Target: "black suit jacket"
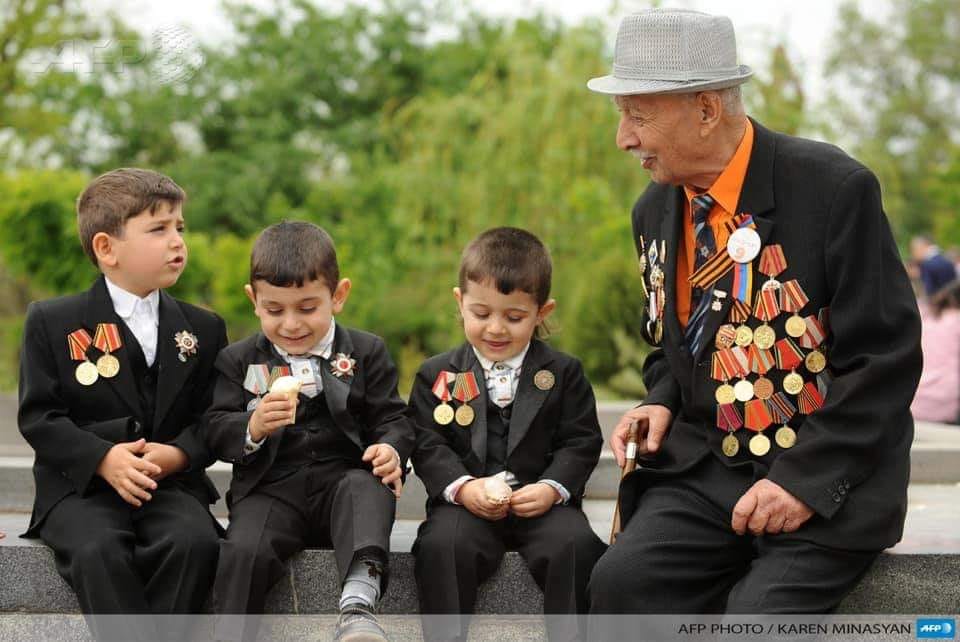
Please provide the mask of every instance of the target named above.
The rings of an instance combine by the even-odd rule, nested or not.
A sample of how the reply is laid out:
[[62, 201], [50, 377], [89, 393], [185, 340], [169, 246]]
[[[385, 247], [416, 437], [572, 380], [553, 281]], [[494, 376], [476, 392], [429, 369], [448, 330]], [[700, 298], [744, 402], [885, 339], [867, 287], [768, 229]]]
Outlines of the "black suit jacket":
[[[598, 461], [602, 443], [593, 391], [577, 359], [553, 349], [539, 340], [533, 340], [523, 362], [509, 427], [507, 451], [507, 467], [524, 485], [548, 478], [560, 483], [571, 493], [571, 503], [579, 505], [587, 481]], [[427, 503], [443, 502], [443, 491], [452, 482], [464, 475], [483, 477], [487, 452], [487, 417], [488, 399], [483, 370], [470, 344], [466, 343], [456, 349], [433, 357], [422, 365], [416, 377], [410, 399], [410, 411], [416, 422], [417, 446], [413, 459], [415, 473], [424, 481], [429, 498]], [[437, 424], [433, 418], [433, 411], [440, 402], [432, 393], [432, 386], [441, 370], [474, 373], [481, 394], [468, 404], [475, 410], [475, 420], [466, 429], [455, 422], [445, 426]], [[555, 379], [554, 387], [543, 391], [534, 385], [534, 377], [541, 369], [551, 372]]]
[[[705, 321], [703, 344], [698, 354], [689, 354], [675, 308], [677, 243], [682, 242], [683, 189], [651, 183], [632, 210], [635, 243], [665, 240], [669, 259], [665, 264], [666, 302], [662, 343], [646, 360], [643, 376], [649, 393], [644, 404], [662, 404], [674, 412], [674, 422], [659, 454], [622, 484], [624, 524], [632, 513], [638, 492], [659, 470], [681, 471], [709, 454], [732, 466], [758, 466], [759, 472], [808, 504], [817, 513], [797, 534], [829, 546], [874, 550], [893, 545], [902, 537], [913, 423], [909, 408], [921, 371], [920, 326], [916, 302], [882, 208], [879, 183], [869, 170], [834, 146], [771, 132], [754, 122], [754, 144], [737, 211], [753, 214], [763, 245], [781, 244], [789, 266], [778, 280], [798, 279], [811, 301], [800, 311], [804, 317], [826, 306], [830, 309], [829, 374], [832, 378], [823, 407], [806, 417], [797, 429], [797, 445], [784, 451], [775, 444], [764, 458], [753, 457], [745, 446], [751, 431], [740, 429], [741, 451], [732, 460], [721, 453], [722, 432], [715, 427], [717, 383], [709, 375], [716, 331], [726, 320], [733, 297], [728, 295], [719, 311], [710, 311]], [[785, 337], [784, 322], [790, 315], [782, 312], [772, 324], [778, 339]], [[732, 271], [719, 281], [715, 287], [732, 294]], [[784, 372], [775, 370], [767, 375], [781, 391]], [[765, 279], [753, 261], [755, 293]], [[751, 317], [750, 327], [760, 324]]]
[[[414, 430], [406, 414], [406, 406], [397, 394], [398, 373], [382, 339], [372, 334], [338, 325], [335, 330], [332, 354], [344, 353], [356, 360], [353, 376], [339, 378], [333, 375], [330, 367], [320, 368], [326, 402], [335, 423], [357, 447], [356, 455], [358, 463], [364, 450], [372, 444], [385, 443], [396, 448], [404, 468], [414, 445]], [[211, 450], [221, 459], [233, 463], [233, 476], [228, 500], [231, 505], [240, 501], [255, 488], [276, 458], [282, 436], [282, 430], [270, 435], [258, 451], [246, 456], [243, 451], [248, 423], [252, 412], [247, 410], [247, 405], [254, 395], [242, 386], [249, 364], [267, 364], [271, 367], [288, 365], [261, 332], [224, 348], [216, 361], [217, 377], [212, 404], [206, 416], [206, 434]], [[306, 403], [298, 405], [298, 417], [306, 410]], [[301, 394], [301, 401], [308, 399]]]
[[[88, 493], [101, 459], [114, 444], [146, 437], [142, 425], [153, 425], [151, 440], [178, 446], [189, 456], [189, 469], [165, 479], [162, 483], [180, 483], [201, 502], [213, 503], [219, 495], [203, 471], [213, 460], [201, 436], [199, 420], [211, 399], [214, 357], [227, 342], [224, 322], [219, 316], [160, 293], [157, 357], [159, 368], [154, 416], [148, 421], [144, 416], [126, 345], [114, 353], [121, 365], [118, 375], [109, 379], [101, 377], [91, 386], [81, 385], [74, 376], [78, 362], [71, 359], [67, 335], [84, 327], [93, 338], [97, 323], [123, 324], [114, 309], [102, 275], [87, 292], [30, 304], [27, 312], [20, 366], [18, 423], [21, 433], [36, 452], [34, 468], [36, 495], [28, 536], [34, 532], [51, 508], [69, 493]], [[179, 331], [191, 332], [198, 338], [197, 353], [180, 362], [174, 336]], [[92, 344], [87, 351], [88, 359], [94, 363], [101, 354]]]

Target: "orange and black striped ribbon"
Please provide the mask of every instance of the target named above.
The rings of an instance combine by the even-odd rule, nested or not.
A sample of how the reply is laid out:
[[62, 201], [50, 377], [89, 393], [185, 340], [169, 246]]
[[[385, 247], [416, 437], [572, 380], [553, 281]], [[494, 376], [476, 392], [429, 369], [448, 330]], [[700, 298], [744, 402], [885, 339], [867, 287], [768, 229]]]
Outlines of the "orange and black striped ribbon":
[[76, 360], [83, 361], [87, 360], [86, 351], [92, 343], [92, 339], [87, 331], [81, 328], [73, 332], [68, 335], [68, 343], [72, 360]]
[[744, 323], [749, 319], [751, 312], [750, 304], [738, 299], [734, 299], [728, 314], [728, 319], [731, 323], [738, 324]]
[[99, 323], [95, 331], [94, 342], [94, 347], [103, 352], [108, 353], [118, 350], [122, 345], [122, 339], [117, 325], [110, 323]]
[[799, 412], [806, 415], [810, 414], [822, 407], [824, 400], [816, 386], [811, 382], [807, 382], [804, 386], [799, 395], [798, 400]]
[[767, 401], [768, 410], [775, 423], [786, 424], [796, 413], [797, 409], [789, 399], [785, 393], [781, 391], [774, 394], [772, 398]]
[[758, 270], [771, 278], [775, 277], [785, 270], [787, 265], [782, 246], [778, 244], [773, 244], [765, 247], [762, 251], [758, 267]]
[[761, 290], [757, 294], [754, 311], [754, 316], [764, 322], [771, 321], [780, 314], [780, 310], [775, 290]]
[[780, 305], [783, 311], [790, 312], [797, 312], [803, 308], [809, 300], [809, 298], [804, 291], [796, 279], [793, 279], [782, 284], [780, 298]]

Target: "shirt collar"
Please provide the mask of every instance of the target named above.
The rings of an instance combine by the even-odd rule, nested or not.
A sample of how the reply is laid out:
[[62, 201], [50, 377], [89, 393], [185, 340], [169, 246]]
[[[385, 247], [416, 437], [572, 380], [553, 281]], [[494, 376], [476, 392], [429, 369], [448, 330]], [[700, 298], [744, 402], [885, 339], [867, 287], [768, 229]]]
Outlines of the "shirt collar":
[[105, 281], [115, 312], [124, 320], [130, 319], [134, 314], [138, 302], [144, 302], [151, 318], [154, 322], [158, 322], [159, 294], [159, 290], [154, 290], [142, 299], [136, 295], [124, 289], [113, 283], [110, 279], [105, 277]]
[[[752, 151], [754, 135], [754, 129], [751, 121], [746, 118], [746, 126], [744, 134], [733, 156], [715, 182], [707, 191], [715, 200], [717, 204], [729, 214], [734, 215], [741, 193]], [[685, 186], [684, 191], [688, 201], [692, 200], [698, 193]]]
[[529, 342], [520, 353], [508, 359], [501, 362], [495, 362], [485, 357], [474, 347], [472, 348], [478, 360], [485, 371], [490, 371], [495, 363], [501, 363], [514, 370], [519, 369], [530, 346]]
[[274, 348], [283, 359], [288, 361], [293, 358], [304, 358], [308, 355], [318, 357], [322, 359], [329, 359], [332, 353], [332, 347], [336, 330], [335, 320], [331, 319], [330, 327], [324, 337], [319, 341], [308, 351], [306, 355], [291, 355], [275, 344], [272, 344]]

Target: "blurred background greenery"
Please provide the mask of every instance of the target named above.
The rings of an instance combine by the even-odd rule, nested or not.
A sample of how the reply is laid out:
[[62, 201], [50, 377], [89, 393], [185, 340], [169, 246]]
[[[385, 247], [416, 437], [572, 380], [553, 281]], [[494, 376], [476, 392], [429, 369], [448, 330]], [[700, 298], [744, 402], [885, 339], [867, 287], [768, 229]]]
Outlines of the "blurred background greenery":
[[[81, 252], [75, 229], [74, 200], [90, 177], [117, 166], [146, 166], [168, 174], [187, 190], [189, 266], [173, 293], [219, 311], [235, 340], [258, 328], [243, 291], [251, 242], [261, 227], [284, 218], [310, 220], [326, 228], [336, 240], [343, 274], [353, 279], [355, 288], [341, 321], [383, 335], [400, 367], [404, 392], [422, 359], [461, 341], [452, 295], [460, 250], [477, 232], [495, 225], [520, 225], [539, 235], [552, 251], [555, 265], [556, 346], [581, 357], [601, 397], [642, 397], [639, 368], [646, 350], [637, 326], [642, 302], [629, 228], [629, 209], [648, 179], [638, 165], [613, 146], [617, 114], [610, 101], [585, 91], [585, 79], [608, 72], [612, 42], [599, 20], [568, 24], [546, 16], [518, 19], [446, 12], [411, 1], [389, 2], [375, 9], [347, 5], [334, 11], [305, 0], [284, 0], [267, 8], [225, 4], [232, 35], [224, 42], [202, 45], [202, 62], [185, 82], [157, 82], [157, 49], [117, 15], [91, 16], [70, 0], [8, 0], [0, 10], [0, 389], [15, 389], [23, 313], [29, 301], [85, 289], [96, 274]], [[773, 43], [744, 91], [750, 114], [772, 129], [838, 142], [879, 174], [890, 221], [902, 246], [913, 233], [928, 233], [946, 247], [960, 245], [960, 4], [953, 0], [889, 0], [889, 10], [878, 18], [851, 2], [842, 6], [826, 66], [830, 89], [823, 99], [809, 100], [788, 46]], [[37, 54], [60, 56], [66, 42], [105, 43], [82, 74], [68, 64], [37, 66]]]

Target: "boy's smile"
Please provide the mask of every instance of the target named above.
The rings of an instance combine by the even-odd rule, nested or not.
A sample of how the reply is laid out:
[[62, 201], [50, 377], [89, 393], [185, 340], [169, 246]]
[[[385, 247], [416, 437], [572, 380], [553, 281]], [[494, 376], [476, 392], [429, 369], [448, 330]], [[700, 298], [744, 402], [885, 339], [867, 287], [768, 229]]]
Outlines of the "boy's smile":
[[263, 333], [273, 344], [292, 355], [301, 355], [306, 353], [325, 337], [330, 328], [333, 315], [341, 311], [349, 293], [351, 282], [347, 279], [341, 279], [333, 293], [323, 280], [306, 281], [302, 286], [291, 285], [286, 287], [276, 286], [262, 280], [245, 286], [246, 293], [254, 305], [255, 313], [260, 320]]
[[469, 281], [465, 292], [455, 287], [454, 292], [463, 321], [467, 341], [486, 358], [492, 361], [504, 361], [522, 352], [532, 338], [537, 327], [554, 310], [555, 302], [551, 299], [542, 306], [538, 305], [533, 295], [517, 289], [506, 295], [499, 292], [491, 280], [480, 283]]

